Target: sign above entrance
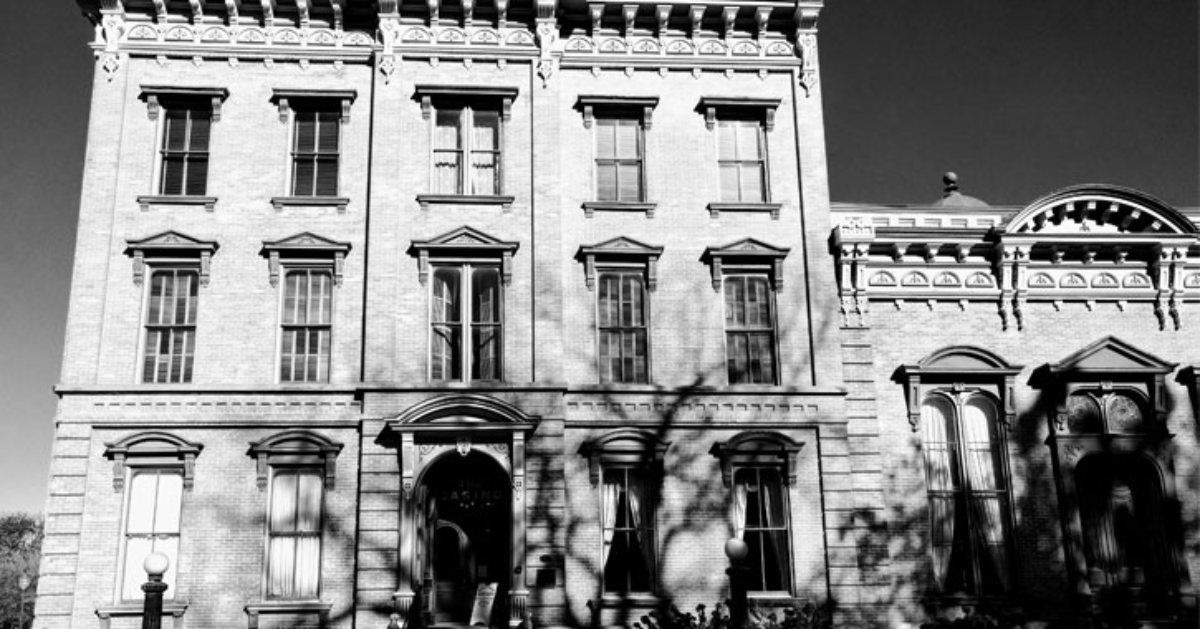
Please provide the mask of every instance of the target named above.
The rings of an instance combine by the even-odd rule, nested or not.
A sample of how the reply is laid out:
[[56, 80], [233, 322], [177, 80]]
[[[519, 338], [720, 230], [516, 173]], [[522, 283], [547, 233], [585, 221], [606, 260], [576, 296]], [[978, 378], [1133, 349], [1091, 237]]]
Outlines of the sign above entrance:
[[498, 587], [498, 582], [493, 582], [489, 583], [482, 583], [478, 586], [469, 623], [472, 626], [489, 626]]

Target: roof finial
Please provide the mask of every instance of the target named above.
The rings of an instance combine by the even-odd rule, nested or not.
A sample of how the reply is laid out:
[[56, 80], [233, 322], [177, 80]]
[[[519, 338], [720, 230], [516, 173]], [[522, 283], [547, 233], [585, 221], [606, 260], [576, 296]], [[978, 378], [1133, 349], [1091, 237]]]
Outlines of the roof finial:
[[944, 197], [948, 196], [955, 192], [957, 192], [959, 188], [958, 183], [958, 175], [950, 170], [943, 175], [944, 191]]

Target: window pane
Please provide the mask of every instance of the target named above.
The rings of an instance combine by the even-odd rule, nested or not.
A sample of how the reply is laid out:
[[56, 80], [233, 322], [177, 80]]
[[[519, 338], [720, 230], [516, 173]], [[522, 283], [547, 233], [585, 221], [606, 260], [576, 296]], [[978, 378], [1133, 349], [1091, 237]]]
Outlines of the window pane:
[[618, 166], [615, 164], [597, 164], [597, 200], [604, 201], [613, 201], [618, 200], [617, 181], [617, 172]]
[[147, 537], [129, 537], [125, 544], [124, 581], [122, 589], [122, 600], [141, 600], [144, 596], [140, 586], [147, 581], [148, 577], [143, 568], [144, 559], [153, 551], [154, 539]]
[[432, 319], [436, 322], [460, 322], [461, 318], [459, 306], [460, 290], [460, 269], [452, 267], [442, 267], [436, 269], [434, 273], [433, 298], [433, 308]]
[[184, 185], [183, 194], [192, 195], [201, 195], [205, 194], [206, 190], [208, 163], [206, 154], [198, 156], [192, 156], [187, 159], [186, 166], [186, 174]]
[[498, 191], [499, 185], [497, 180], [498, 174], [498, 154], [491, 152], [481, 152], [477, 150], [472, 152], [471, 193], [478, 195], [489, 195], [494, 194]]
[[336, 154], [339, 150], [341, 112], [329, 111], [322, 111], [317, 113], [317, 143], [316, 150], [321, 153], [332, 153]]
[[153, 533], [157, 494], [158, 474], [154, 471], [134, 472], [130, 484], [130, 493], [126, 526], [126, 533]]
[[474, 322], [496, 323], [500, 321], [499, 297], [500, 293], [499, 268], [475, 268], [472, 273], [472, 318]]
[[596, 157], [599, 159], [614, 159], [617, 155], [616, 147], [617, 139], [617, 121], [609, 119], [600, 119], [595, 122], [596, 133]]
[[296, 525], [296, 530], [302, 532], [319, 532], [321, 523], [322, 479], [316, 471], [306, 470], [297, 474], [298, 491]]
[[439, 149], [461, 149], [460, 132], [462, 113], [462, 109], [452, 109], [438, 108], [436, 116], [436, 122], [434, 140], [434, 148]]
[[188, 151], [207, 152], [209, 144], [211, 127], [211, 110], [199, 109], [194, 109], [189, 111], [191, 119], [188, 141]]
[[736, 159], [737, 153], [737, 144], [736, 131], [731, 121], [719, 121], [718, 126], [718, 158], [721, 160], [732, 160]]
[[741, 189], [739, 177], [740, 173], [739, 167], [735, 164], [723, 164], [719, 166], [719, 171], [721, 194], [721, 200], [729, 202], [734, 202], [741, 201]]
[[293, 196], [314, 196], [314, 184], [316, 177], [316, 166], [313, 158], [306, 156], [298, 156], [295, 161], [294, 166]]
[[316, 151], [316, 145], [317, 122], [315, 112], [311, 111], [296, 111], [294, 115], [295, 125], [295, 151], [299, 153], [311, 153]]
[[164, 141], [164, 148], [169, 151], [184, 151], [187, 147], [187, 125], [188, 111], [185, 109], [167, 109], [165, 118]]
[[630, 201], [634, 202], [642, 200], [642, 190], [641, 181], [640, 164], [621, 164], [617, 166], [618, 172], [618, 200], [623, 201]]
[[485, 327], [477, 327], [472, 330], [473, 337], [472, 354], [472, 379], [489, 380], [499, 379], [499, 363], [498, 359], [500, 348], [499, 343], [500, 339], [498, 326], [489, 326]]
[[295, 532], [296, 528], [297, 494], [297, 474], [293, 472], [276, 471], [273, 476], [272, 483], [271, 505], [269, 512], [269, 530], [271, 534]]
[[267, 586], [269, 598], [293, 598], [295, 594], [294, 585], [296, 557], [296, 538], [290, 537], [273, 537], [269, 540], [268, 553]]
[[491, 150], [499, 148], [500, 114], [496, 111], [486, 111], [474, 110], [474, 121], [473, 150]]
[[641, 158], [640, 151], [640, 125], [633, 121], [621, 120], [615, 128], [616, 132], [616, 157], [620, 159], [638, 160]]
[[177, 155], [168, 155], [163, 157], [162, 168], [161, 193], [165, 195], [175, 195], [184, 193], [185, 161], [185, 157], [181, 154]]
[[160, 473], [159, 477], [154, 529], [156, 533], [179, 534], [180, 512], [182, 497], [182, 475], [175, 473]]
[[753, 121], [740, 121], [736, 128], [737, 140], [737, 159], [742, 160], [758, 160], [760, 157], [759, 147], [760, 127], [758, 123]]
[[338, 191], [338, 159], [336, 155], [334, 156], [323, 156], [316, 159], [315, 167], [316, 169], [314, 189], [315, 196], [335, 196]]

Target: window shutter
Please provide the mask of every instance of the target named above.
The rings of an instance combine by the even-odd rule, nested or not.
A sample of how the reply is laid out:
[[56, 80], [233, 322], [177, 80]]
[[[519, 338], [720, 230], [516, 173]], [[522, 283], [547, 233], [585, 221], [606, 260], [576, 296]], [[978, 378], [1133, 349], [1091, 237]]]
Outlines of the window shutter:
[[617, 134], [616, 143], [617, 157], [620, 159], [627, 159], [631, 160], [640, 159], [640, 125], [635, 121], [625, 120], [621, 120], [616, 128]]
[[166, 117], [165, 140], [165, 148], [169, 151], [181, 151], [187, 149], [187, 123], [188, 111], [185, 109], [168, 109]]
[[596, 157], [599, 159], [614, 159], [617, 155], [616, 148], [617, 120], [598, 120], [596, 124]]
[[324, 156], [318, 158], [315, 167], [316, 171], [315, 190], [314, 194], [317, 196], [336, 196], [338, 189], [338, 169], [339, 165], [337, 155], [329, 157]]
[[737, 151], [737, 144], [735, 130], [731, 121], [720, 121], [718, 127], [718, 158], [721, 160], [731, 160], [736, 159]]
[[295, 151], [298, 153], [309, 153], [314, 152], [316, 145], [316, 117], [314, 111], [295, 111]]
[[323, 153], [337, 153], [339, 150], [340, 128], [340, 114], [332, 111], [321, 111], [317, 113], [317, 128], [318, 132], [317, 137], [318, 142], [317, 147], [317, 151]]

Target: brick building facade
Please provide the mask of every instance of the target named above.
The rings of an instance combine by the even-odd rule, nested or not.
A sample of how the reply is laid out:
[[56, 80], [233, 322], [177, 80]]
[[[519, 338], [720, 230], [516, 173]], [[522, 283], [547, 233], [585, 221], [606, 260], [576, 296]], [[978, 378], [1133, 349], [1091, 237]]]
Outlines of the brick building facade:
[[[829, 204], [815, 30], [820, 1], [697, 4], [307, 0], [80, 0], [96, 29], [96, 69], [37, 608], [38, 627], [138, 627], [141, 557], [154, 550], [170, 557], [168, 610], [179, 627], [373, 627], [467, 623], [480, 584], [496, 592], [493, 625], [622, 625], [668, 600], [687, 608], [727, 596], [725, 540], [746, 540], [751, 588], [762, 605], [833, 601], [845, 626], [915, 624], [938, 610], [981, 601], [1020, 607], [1035, 617], [1057, 617], [1068, 594], [1080, 615], [1122, 595], [1139, 618], [1182, 618], [1193, 605], [1196, 434], [1185, 330], [1191, 220], [1141, 193], [1105, 188], [1071, 190], [1022, 210], [964, 203], [958, 194], [928, 209]], [[1037, 237], [1046, 225], [1092, 225], [1099, 228]], [[1081, 287], [1058, 277], [1079, 258]], [[1043, 265], [1056, 288], [1029, 284]]]

